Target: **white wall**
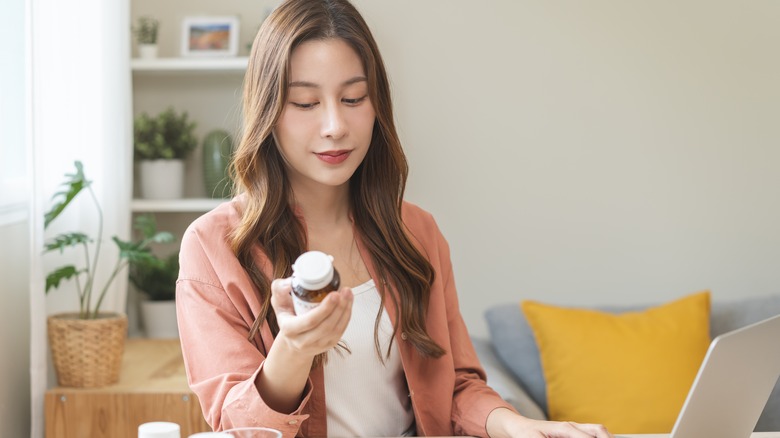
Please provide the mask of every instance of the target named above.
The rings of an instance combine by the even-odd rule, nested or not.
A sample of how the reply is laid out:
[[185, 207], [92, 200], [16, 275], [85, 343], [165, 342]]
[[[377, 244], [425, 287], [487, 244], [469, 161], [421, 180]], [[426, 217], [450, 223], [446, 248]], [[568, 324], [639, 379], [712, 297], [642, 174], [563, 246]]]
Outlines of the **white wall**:
[[4, 250], [0, 252], [0, 270], [2, 305], [0, 309], [0, 350], [2, 354], [0, 361], [0, 437], [23, 437], [30, 436], [30, 300], [29, 277], [29, 228], [27, 220], [10, 225], [0, 226], [0, 237]]
[[433, 212], [450, 243], [464, 316], [472, 332], [485, 333], [482, 313], [489, 305], [528, 298], [563, 304], [654, 303], [709, 287], [715, 300], [780, 292], [780, 55], [780, 2], [686, 1], [527, 1], [401, 0], [390, 2], [356, 1], [379, 41], [394, 87], [398, 124], [412, 168], [406, 197]]

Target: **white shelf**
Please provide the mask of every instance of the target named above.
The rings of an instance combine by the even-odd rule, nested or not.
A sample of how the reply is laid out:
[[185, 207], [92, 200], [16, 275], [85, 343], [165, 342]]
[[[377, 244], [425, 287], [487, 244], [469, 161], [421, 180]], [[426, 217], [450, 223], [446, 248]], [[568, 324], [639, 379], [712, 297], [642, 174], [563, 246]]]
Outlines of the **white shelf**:
[[230, 201], [227, 199], [194, 198], [188, 199], [157, 200], [139, 199], [133, 199], [131, 203], [131, 210], [134, 212], [207, 212], [224, 202]]
[[248, 57], [228, 57], [224, 58], [166, 58], [144, 59], [132, 59], [130, 64], [133, 72], [237, 72], [245, 72], [248, 62]]

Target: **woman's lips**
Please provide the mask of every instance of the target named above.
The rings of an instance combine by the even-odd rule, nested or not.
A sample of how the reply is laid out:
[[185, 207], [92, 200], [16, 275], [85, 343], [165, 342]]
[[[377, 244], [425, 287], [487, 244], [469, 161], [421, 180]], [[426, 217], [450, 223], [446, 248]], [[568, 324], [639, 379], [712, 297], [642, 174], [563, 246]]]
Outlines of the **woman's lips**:
[[351, 151], [347, 150], [341, 150], [337, 151], [328, 151], [321, 153], [315, 153], [316, 156], [321, 160], [329, 164], [338, 164], [344, 162], [350, 155]]

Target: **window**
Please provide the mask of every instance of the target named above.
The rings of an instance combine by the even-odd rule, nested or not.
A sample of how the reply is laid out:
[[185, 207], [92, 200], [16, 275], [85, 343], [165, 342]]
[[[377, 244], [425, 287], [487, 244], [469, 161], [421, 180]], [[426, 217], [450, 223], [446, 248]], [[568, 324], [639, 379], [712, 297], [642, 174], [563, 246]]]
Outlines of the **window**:
[[26, 46], [28, 41], [24, 0], [0, 1], [0, 16], [4, 17], [3, 24], [0, 28], [0, 41], [4, 42], [4, 64], [0, 72], [0, 226], [26, 219], [30, 194], [27, 176], [27, 91], [28, 87]]

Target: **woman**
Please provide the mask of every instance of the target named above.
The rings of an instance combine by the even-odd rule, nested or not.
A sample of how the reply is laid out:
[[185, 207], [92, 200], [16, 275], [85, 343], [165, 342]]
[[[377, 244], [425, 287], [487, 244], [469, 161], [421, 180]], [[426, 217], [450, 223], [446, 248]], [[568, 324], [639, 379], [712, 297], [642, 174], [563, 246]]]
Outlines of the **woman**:
[[[231, 167], [240, 195], [193, 222], [183, 238], [177, 300], [182, 347], [190, 385], [200, 399], [207, 421], [217, 430], [258, 424], [281, 430], [285, 436], [381, 436], [430, 435], [610, 437], [602, 426], [533, 421], [522, 417], [488, 387], [459, 312], [448, 246], [431, 215], [402, 199], [408, 168], [394, 125], [388, 79], [374, 39], [361, 16], [347, 0], [287, 0], [263, 24], [255, 40], [246, 75], [244, 95], [244, 133]], [[290, 294], [291, 264], [306, 250], [318, 250], [331, 255], [344, 287], [328, 296], [319, 307], [303, 315], [295, 315]]]

